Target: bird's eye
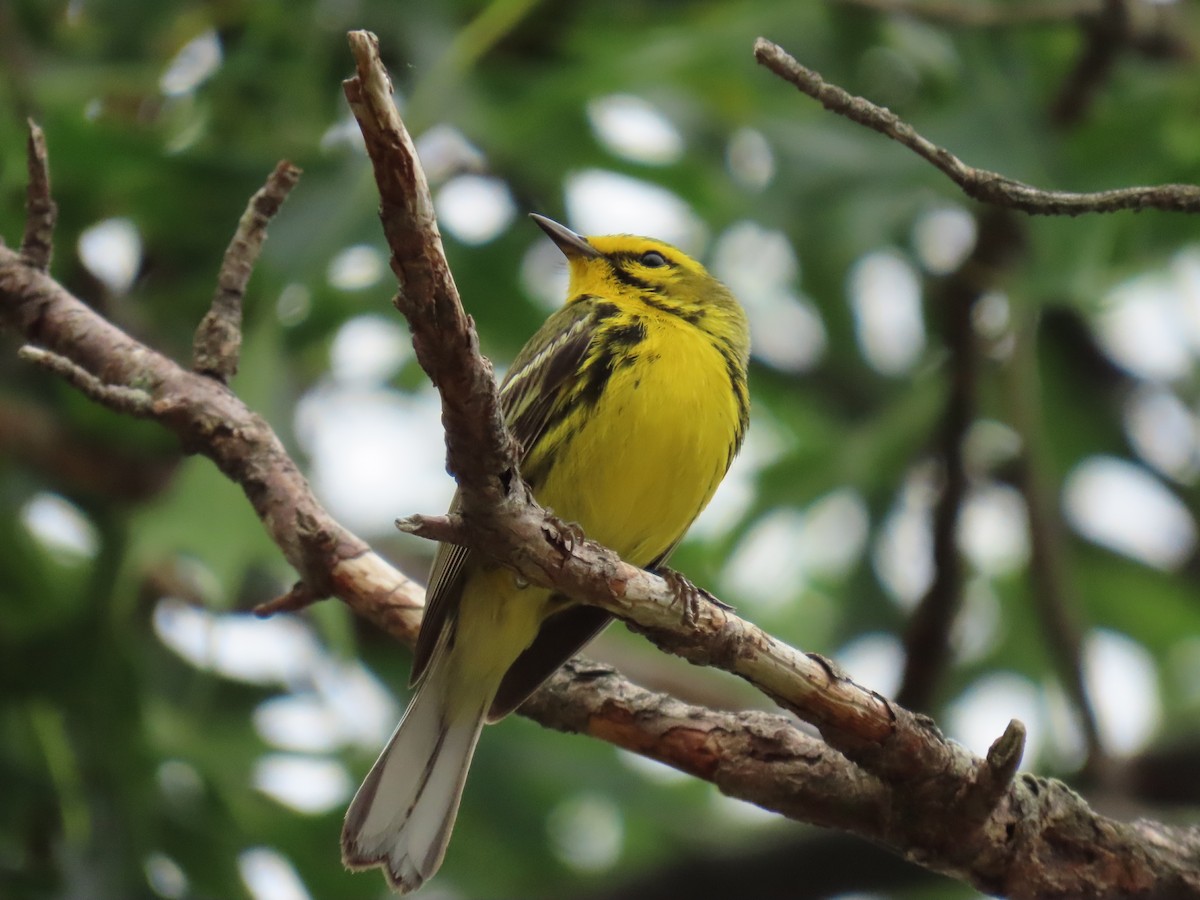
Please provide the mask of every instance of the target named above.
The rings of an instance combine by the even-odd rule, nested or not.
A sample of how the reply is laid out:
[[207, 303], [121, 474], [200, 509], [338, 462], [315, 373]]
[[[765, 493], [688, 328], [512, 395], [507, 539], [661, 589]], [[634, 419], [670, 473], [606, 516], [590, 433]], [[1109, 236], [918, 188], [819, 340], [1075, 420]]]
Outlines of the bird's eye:
[[667, 266], [667, 262], [665, 258], [662, 254], [655, 251], [650, 251], [643, 254], [640, 259], [641, 264], [647, 267], [655, 268]]

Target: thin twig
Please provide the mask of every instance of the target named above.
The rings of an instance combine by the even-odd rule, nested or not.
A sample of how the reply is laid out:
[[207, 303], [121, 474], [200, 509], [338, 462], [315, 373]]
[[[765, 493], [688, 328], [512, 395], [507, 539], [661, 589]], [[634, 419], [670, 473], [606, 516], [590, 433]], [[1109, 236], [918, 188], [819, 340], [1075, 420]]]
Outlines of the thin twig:
[[66, 357], [32, 345], [25, 345], [18, 350], [19, 357], [62, 378], [90, 399], [115, 411], [138, 418], [147, 418], [154, 414], [151, 396], [144, 390], [119, 384], [107, 384]]
[[282, 595], [271, 600], [261, 603], [254, 607], [253, 611], [255, 615], [261, 618], [267, 618], [282, 613], [291, 613], [298, 612], [319, 601], [321, 597], [317, 595], [303, 582], [299, 581], [294, 584], [292, 588]]
[[1181, 212], [1200, 212], [1200, 186], [1185, 184], [1172, 184], [1149, 187], [1136, 187], [1089, 193], [1076, 193], [1042, 190], [993, 172], [968, 166], [947, 150], [932, 143], [893, 113], [826, 81], [817, 73], [803, 66], [777, 45], [760, 37], [755, 44], [755, 56], [760, 63], [830, 110], [882, 134], [907, 147], [944, 173], [969, 196], [979, 201], [1036, 215], [1077, 215], [1085, 213], [1151, 209]]
[[224, 256], [211, 306], [195, 332], [193, 344], [193, 370], [225, 382], [236, 374], [239, 362], [243, 301], [246, 288], [266, 237], [267, 226], [298, 181], [302, 170], [285, 160], [278, 163], [262, 188], [252, 196]]
[[48, 271], [52, 259], [53, 234], [57, 217], [57, 207], [52, 197], [45, 137], [41, 128], [30, 119], [27, 124], [29, 129], [27, 160], [29, 178], [26, 203], [27, 216], [24, 234], [20, 249], [21, 256], [29, 265], [42, 271]]

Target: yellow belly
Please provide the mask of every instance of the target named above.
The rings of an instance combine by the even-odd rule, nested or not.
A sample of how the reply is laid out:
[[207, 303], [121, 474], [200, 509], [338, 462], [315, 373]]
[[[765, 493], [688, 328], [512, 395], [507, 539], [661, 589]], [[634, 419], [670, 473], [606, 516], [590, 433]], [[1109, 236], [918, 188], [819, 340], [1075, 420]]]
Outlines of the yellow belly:
[[737, 427], [737, 413], [724, 358], [699, 331], [671, 318], [655, 323], [638, 349], [639, 363], [615, 370], [597, 406], [556, 455], [556, 462], [535, 495], [562, 519], [580, 524], [588, 537], [612, 548], [633, 565], [646, 566], [672, 547], [711, 498], [728, 465]]

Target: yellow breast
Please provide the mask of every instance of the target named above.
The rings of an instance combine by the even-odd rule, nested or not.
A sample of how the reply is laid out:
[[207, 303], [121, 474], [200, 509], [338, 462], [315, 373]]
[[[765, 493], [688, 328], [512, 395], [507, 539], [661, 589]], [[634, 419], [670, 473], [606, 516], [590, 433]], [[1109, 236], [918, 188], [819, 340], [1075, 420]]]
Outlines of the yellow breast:
[[729, 463], [738, 426], [738, 409], [725, 358], [702, 331], [672, 315], [645, 316], [646, 338], [629, 351], [637, 358], [616, 365], [603, 393], [582, 424], [557, 455], [559, 461], [536, 492], [539, 501], [565, 520], [579, 523], [589, 537], [611, 547], [632, 564], [646, 566], [671, 548], [709, 501]]

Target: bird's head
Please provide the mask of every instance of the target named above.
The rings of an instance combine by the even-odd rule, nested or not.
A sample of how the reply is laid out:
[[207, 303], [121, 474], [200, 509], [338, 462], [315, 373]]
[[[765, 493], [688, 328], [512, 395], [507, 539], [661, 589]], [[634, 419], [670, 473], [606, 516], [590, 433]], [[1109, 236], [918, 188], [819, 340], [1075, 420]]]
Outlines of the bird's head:
[[740, 306], [727, 288], [707, 271], [703, 265], [672, 245], [650, 238], [625, 234], [585, 237], [548, 218], [533, 213], [532, 217], [567, 257], [570, 270], [569, 303], [585, 297], [598, 297], [620, 304], [638, 305], [675, 315], [704, 330], [745, 331], [745, 318]]

